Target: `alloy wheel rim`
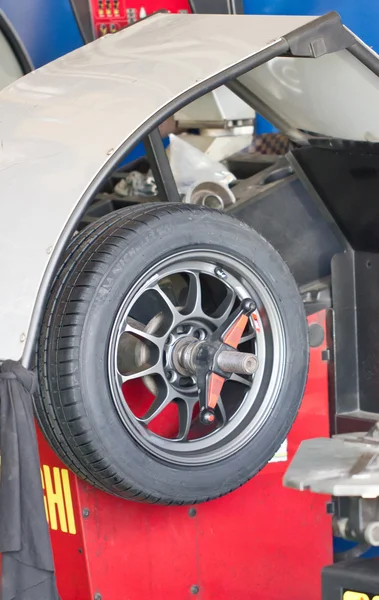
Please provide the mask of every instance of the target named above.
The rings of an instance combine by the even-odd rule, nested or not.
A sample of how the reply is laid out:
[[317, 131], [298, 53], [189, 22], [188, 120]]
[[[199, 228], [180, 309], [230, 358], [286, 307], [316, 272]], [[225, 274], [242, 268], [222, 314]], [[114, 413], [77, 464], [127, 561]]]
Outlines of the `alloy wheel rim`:
[[[199, 248], [175, 253], [154, 265], [136, 282], [125, 298], [115, 318], [108, 347], [108, 374], [112, 398], [123, 425], [136, 441], [150, 453], [168, 462], [183, 465], [198, 465], [207, 464], [226, 458], [249, 442], [263, 426], [276, 403], [283, 378], [286, 350], [283, 324], [277, 303], [258, 271], [240, 259], [220, 251]], [[249, 320], [248, 328], [244, 334], [239, 349], [256, 353], [260, 365], [254, 376], [246, 377], [234, 375], [224, 386], [216, 412], [216, 423], [208, 427], [199, 424], [196, 412], [198, 397], [195, 377], [186, 377], [176, 369], [173, 359], [173, 348], [178, 341], [191, 338], [204, 339], [222, 323], [240, 301], [251, 296], [257, 304], [257, 310]], [[152, 394], [151, 404], [145, 414], [139, 414], [131, 407], [126, 390], [132, 381], [137, 380]], [[176, 407], [178, 418], [177, 431], [173, 436], [165, 437], [152, 431], [153, 422], [172, 404]]]

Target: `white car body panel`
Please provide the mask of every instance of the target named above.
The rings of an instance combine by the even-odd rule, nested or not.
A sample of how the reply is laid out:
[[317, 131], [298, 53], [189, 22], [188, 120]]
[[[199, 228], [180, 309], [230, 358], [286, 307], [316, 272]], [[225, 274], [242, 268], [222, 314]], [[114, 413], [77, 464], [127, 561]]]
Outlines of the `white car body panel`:
[[[367, 69], [351, 54], [345, 50], [329, 55], [322, 56], [316, 60], [308, 60], [301, 58], [276, 58], [238, 78], [242, 83], [290, 123], [294, 128], [327, 136], [360, 141], [379, 142], [379, 114], [377, 108], [379, 96], [379, 79], [374, 73]], [[359, 79], [359, 83], [352, 79], [352, 75]]]
[[[292, 30], [313, 21], [314, 17], [239, 16], [225, 15], [176, 15], [158, 14], [118, 33], [98, 40], [39, 69], [13, 83], [0, 93], [0, 186], [2, 201], [0, 229], [0, 361], [7, 358], [20, 359], [25, 351], [25, 342], [33, 345], [40, 308], [51, 281], [57, 259], [101, 179], [138, 140], [139, 130], [164, 113], [166, 106], [213, 77], [252, 57]], [[379, 124], [374, 117], [375, 99], [379, 99], [377, 78], [353, 57], [346, 58], [347, 50], [335, 55], [329, 55], [315, 60], [282, 58], [288, 68], [273, 61], [253, 75], [246, 75], [249, 87], [259, 94], [295, 127], [306, 124], [311, 131], [323, 133], [335, 131], [339, 136], [352, 139], [366, 139], [367, 132], [379, 137]], [[329, 81], [350, 74], [356, 80], [351, 82], [352, 100], [346, 98], [346, 90], [318, 93], [317, 99], [324, 105], [315, 107], [314, 95], [321, 76]], [[368, 96], [356, 123], [355, 104], [366, 100], [358, 89], [361, 83]], [[322, 67], [313, 67], [314, 80], [300, 62], [307, 64], [321, 62]], [[338, 101], [342, 109], [338, 115]]]

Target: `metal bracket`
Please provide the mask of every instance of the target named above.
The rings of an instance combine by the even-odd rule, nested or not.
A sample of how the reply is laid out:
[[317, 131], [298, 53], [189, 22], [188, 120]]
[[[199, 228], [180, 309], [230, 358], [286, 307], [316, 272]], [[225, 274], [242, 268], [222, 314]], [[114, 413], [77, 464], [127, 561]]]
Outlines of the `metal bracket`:
[[318, 58], [323, 55], [339, 51], [348, 48], [356, 43], [355, 37], [343, 26], [340, 15], [336, 11], [332, 11], [318, 19], [295, 30], [287, 35], [283, 36], [289, 45], [291, 55], [298, 57]]
[[158, 128], [156, 128], [145, 138], [144, 143], [146, 154], [150, 164], [157, 186], [159, 195], [161, 200], [167, 202], [182, 202], [178, 191], [164, 146], [162, 138]]
[[244, 14], [243, 0], [190, 0], [190, 5], [192, 12], [200, 14]]
[[344, 434], [335, 436], [331, 439], [325, 438], [319, 438], [304, 441], [300, 446], [292, 462], [284, 476], [283, 484], [288, 487], [341, 497], [379, 498], [379, 421], [367, 434], [363, 432]]

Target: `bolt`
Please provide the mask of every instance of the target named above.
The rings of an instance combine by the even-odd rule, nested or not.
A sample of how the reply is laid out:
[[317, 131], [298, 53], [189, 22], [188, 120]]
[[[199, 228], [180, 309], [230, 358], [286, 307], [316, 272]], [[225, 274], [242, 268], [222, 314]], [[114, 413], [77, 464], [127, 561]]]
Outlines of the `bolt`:
[[336, 514], [335, 513], [335, 504], [332, 500], [331, 502], [326, 503], [326, 513], [332, 515]]
[[241, 302], [241, 307], [244, 313], [248, 316], [249, 316], [255, 311], [257, 307], [255, 301], [250, 298], [246, 298]]
[[192, 585], [190, 589], [191, 594], [194, 594], [195, 595], [199, 593], [199, 586], [195, 585]]
[[23, 332], [20, 336], [20, 341], [21, 343], [25, 342], [26, 338], [25, 332], [24, 334]]
[[102, 595], [99, 593], [95, 593], [94, 598], [94, 600], [102, 600]]
[[227, 274], [220, 267], [216, 267], [214, 270], [215, 275], [221, 279], [226, 280], [227, 278]]
[[308, 330], [309, 334], [309, 343], [312, 348], [316, 348], [320, 346], [324, 341], [324, 331], [322, 327], [318, 324], [317, 323], [313, 323], [309, 326]]
[[204, 340], [206, 336], [206, 331], [205, 331], [202, 329], [198, 329], [194, 331], [193, 334], [195, 338], [200, 340]]
[[188, 512], [189, 516], [192, 518], [196, 516], [197, 512], [195, 508], [190, 508]]
[[331, 353], [330, 349], [326, 349], [321, 352], [321, 355], [322, 361], [327, 362], [331, 360]]
[[88, 518], [90, 514], [90, 510], [87, 508], [83, 508], [82, 512], [82, 516], [85, 518]]
[[212, 410], [208, 409], [204, 409], [200, 414], [200, 422], [205, 425], [212, 423], [215, 419], [215, 416]]

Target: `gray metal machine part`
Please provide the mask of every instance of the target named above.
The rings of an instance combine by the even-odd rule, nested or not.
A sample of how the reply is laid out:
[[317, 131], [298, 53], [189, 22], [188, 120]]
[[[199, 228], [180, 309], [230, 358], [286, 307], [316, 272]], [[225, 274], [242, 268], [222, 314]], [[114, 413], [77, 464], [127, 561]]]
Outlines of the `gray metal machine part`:
[[302, 442], [283, 480], [285, 486], [301, 490], [306, 490], [316, 493], [331, 495], [335, 498], [333, 523], [335, 533], [340, 537], [374, 546], [379, 546], [379, 422], [377, 422], [368, 433], [355, 433], [339, 435], [331, 439], [323, 438], [312, 439]]
[[338, 497], [344, 496], [349, 497], [353, 496], [367, 498], [379, 498], [379, 436], [377, 440], [372, 434], [355, 433], [340, 435], [330, 439], [326, 438], [317, 438], [304, 441], [300, 446], [290, 466], [285, 474], [283, 482], [285, 486], [301, 490], [307, 490], [317, 493], [332, 495]]

